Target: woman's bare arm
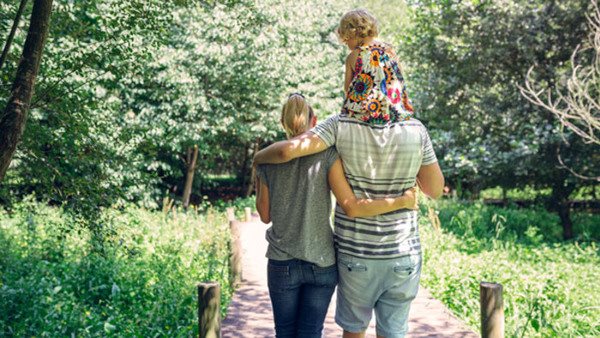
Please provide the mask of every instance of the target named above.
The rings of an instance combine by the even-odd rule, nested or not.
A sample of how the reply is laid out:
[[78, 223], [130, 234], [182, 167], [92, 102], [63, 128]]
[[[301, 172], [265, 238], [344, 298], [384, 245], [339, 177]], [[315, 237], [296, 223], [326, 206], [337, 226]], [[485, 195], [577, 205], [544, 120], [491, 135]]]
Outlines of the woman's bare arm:
[[401, 209], [417, 209], [416, 189], [410, 189], [405, 192], [403, 196], [394, 198], [376, 199], [357, 199], [348, 182], [345, 176], [343, 168], [342, 162], [339, 158], [332, 166], [328, 174], [328, 180], [331, 188], [336, 198], [339, 205], [343, 208], [346, 215], [354, 218], [359, 217], [369, 217]]
[[267, 185], [258, 177], [256, 177], [256, 208], [260, 216], [261, 221], [266, 224], [271, 223], [270, 213], [270, 209], [269, 190]]
[[318, 136], [310, 131], [308, 131], [295, 137], [287, 140], [277, 142], [259, 151], [254, 157], [254, 165], [267, 163], [276, 164], [287, 162], [293, 159], [314, 154], [323, 151], [328, 148], [324, 141]]
[[421, 167], [417, 175], [417, 182], [419, 186], [424, 193], [431, 198], [436, 199], [442, 195], [444, 186], [444, 177], [440, 168], [438, 162], [430, 164], [421, 166]]

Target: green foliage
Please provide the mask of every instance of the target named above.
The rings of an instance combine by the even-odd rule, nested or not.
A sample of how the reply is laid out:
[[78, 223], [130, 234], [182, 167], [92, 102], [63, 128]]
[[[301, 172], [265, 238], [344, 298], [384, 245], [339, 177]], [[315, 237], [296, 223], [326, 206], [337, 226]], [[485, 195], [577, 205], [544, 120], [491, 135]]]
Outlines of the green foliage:
[[[77, 1], [59, 0], [55, 2], [50, 32], [26, 130], [7, 177], [0, 190], [0, 201], [7, 204], [33, 192], [41, 199], [65, 205], [92, 220], [96, 218], [97, 206], [110, 206], [130, 201], [154, 208], [166, 190], [179, 194], [183, 189], [186, 167], [181, 159], [188, 147], [197, 144], [200, 149], [194, 191], [198, 193], [206, 176], [214, 173], [233, 174], [248, 182], [252, 144], [266, 142], [282, 136], [278, 123], [280, 106], [291, 91], [301, 91], [307, 96], [321, 117], [337, 111], [342, 95], [343, 48], [332, 34], [339, 14], [335, 2], [313, 0], [289, 6], [288, 1], [126, 1]], [[18, 32], [7, 66], [2, 69], [0, 78], [10, 80], [13, 75], [26, 32], [22, 27]], [[3, 11], [0, 17], [0, 34], [8, 30], [16, 5], [14, 1], [0, 0]], [[10, 87], [3, 85], [0, 89], [0, 106], [4, 105]]]
[[[175, 6], [168, 2], [129, 1], [125, 2], [103, 1], [65, 1], [54, 1], [51, 26], [24, 135], [2, 193], [5, 203], [11, 196], [23, 196], [35, 191], [38, 197], [57, 203], [64, 203], [93, 220], [97, 205], [108, 206], [124, 198], [133, 197], [127, 193], [136, 192], [139, 200], [145, 197], [144, 187], [156, 177], [137, 170], [142, 158], [133, 152], [139, 141], [123, 124], [124, 111], [119, 93], [127, 89], [125, 80], [143, 71], [147, 62], [154, 57], [151, 50], [163, 42], [164, 33], [172, 21], [171, 12]], [[24, 26], [18, 32], [6, 67], [2, 69], [2, 77], [9, 79], [13, 77], [26, 33]], [[0, 106], [4, 107], [10, 86], [0, 88]], [[12, 7], [18, 4], [11, 0]]]
[[[547, 196], [551, 194], [551, 189], [542, 189], [538, 190], [531, 187], [525, 187], [518, 189], [506, 189], [506, 197], [512, 200], [516, 199], [521, 200], [535, 200], [541, 196]], [[484, 190], [480, 192], [480, 197], [485, 199], [486, 198], [499, 199], [503, 198], [503, 193], [501, 187], [495, 187], [493, 188], [489, 188]]]
[[507, 337], [592, 337], [600, 335], [598, 324], [600, 316], [597, 306], [600, 302], [600, 298], [595, 286], [600, 270], [599, 250], [597, 244], [600, 220], [598, 216], [577, 215], [578, 223], [592, 233], [593, 242], [555, 242], [561, 231], [558, 217], [543, 210], [505, 209], [484, 206], [480, 204], [457, 204], [448, 202], [438, 205], [443, 230], [437, 233], [427, 222], [427, 218], [421, 217], [421, 233], [424, 246], [425, 264], [421, 283], [475, 331], [479, 331], [479, 281], [497, 282], [503, 284]]
[[[443, 225], [450, 225], [448, 229], [458, 236], [464, 236], [468, 238], [496, 239], [535, 245], [538, 241], [531, 241], [531, 235], [536, 234], [535, 238], [539, 238], [544, 242], [557, 242], [562, 240], [561, 224], [558, 215], [549, 212], [541, 207], [519, 208], [515, 206], [504, 207], [489, 206], [479, 202], [444, 202], [439, 202], [439, 218]], [[581, 240], [600, 240], [600, 216], [595, 214], [577, 213], [573, 216], [576, 232]], [[486, 246], [474, 248], [472, 250], [484, 250]], [[482, 245], [487, 244], [481, 241]]]
[[[548, 188], [544, 189], [535, 189], [530, 186], [526, 186], [518, 189], [506, 189], [506, 198], [510, 200], [540, 200], [551, 195], [552, 191]], [[592, 186], [584, 186], [572, 193], [570, 198], [574, 200], [584, 200], [591, 201], [596, 200], [600, 193], [600, 186], [590, 185]], [[499, 199], [503, 198], [502, 187], [486, 188], [480, 194], [481, 198]]]
[[179, 213], [175, 217], [130, 206], [122, 212], [111, 209], [103, 210], [104, 238], [101, 244], [94, 240], [94, 232], [77, 223], [60, 209], [29, 201], [18, 204], [10, 214], [0, 210], [0, 332], [0, 336], [33, 336], [40, 337], [73, 336], [83, 337], [100, 336], [151, 336], [188, 337], [197, 336], [197, 301], [196, 284], [201, 281], [217, 281], [221, 284], [223, 314], [231, 296], [228, 273], [228, 229], [224, 215], [210, 210], [203, 214]]
[[577, 180], [558, 165], [557, 154], [559, 150], [568, 165], [592, 173], [600, 166], [594, 153], [594, 146], [587, 146], [572, 135], [566, 134], [566, 143], [559, 135], [559, 124], [544, 110], [531, 104], [521, 94], [517, 85], [523, 85], [529, 67], [536, 66], [535, 80], [549, 87], [563, 80], [571, 54], [576, 46], [586, 38], [587, 30], [585, 17], [591, 2], [587, 0], [549, 1], [457, 1], [416, 0], [408, 2], [411, 7], [411, 24], [407, 30], [398, 33], [397, 38], [404, 48], [400, 49], [411, 66], [408, 76], [413, 85], [412, 94], [421, 119], [426, 120], [449, 182], [466, 190], [477, 191], [483, 188], [498, 185], [508, 188], [530, 185], [540, 188], [550, 187], [564, 199], [576, 185], [586, 184]]

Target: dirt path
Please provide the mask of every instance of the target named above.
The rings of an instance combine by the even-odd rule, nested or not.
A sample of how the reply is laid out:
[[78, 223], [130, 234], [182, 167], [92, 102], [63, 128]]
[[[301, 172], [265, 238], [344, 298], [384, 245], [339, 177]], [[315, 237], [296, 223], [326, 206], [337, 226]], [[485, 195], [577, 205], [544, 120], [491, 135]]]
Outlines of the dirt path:
[[[240, 224], [243, 252], [243, 284], [236, 292], [229, 307], [228, 314], [222, 325], [222, 334], [223, 338], [236, 337], [245, 338], [262, 337], [274, 337], [271, 303], [269, 298], [266, 277], [266, 268], [267, 260], [264, 256], [266, 251], [267, 243], [264, 237], [267, 226], [258, 221]], [[418, 295], [411, 307], [408, 337], [432, 337], [475, 338], [479, 336], [471, 331], [450, 313], [441, 302], [432, 298], [428, 291], [421, 287]], [[327, 338], [332, 337], [341, 337], [341, 330], [334, 321], [335, 305], [335, 294], [326, 319], [323, 336]], [[367, 333], [367, 337], [375, 337], [374, 321], [372, 321]]]

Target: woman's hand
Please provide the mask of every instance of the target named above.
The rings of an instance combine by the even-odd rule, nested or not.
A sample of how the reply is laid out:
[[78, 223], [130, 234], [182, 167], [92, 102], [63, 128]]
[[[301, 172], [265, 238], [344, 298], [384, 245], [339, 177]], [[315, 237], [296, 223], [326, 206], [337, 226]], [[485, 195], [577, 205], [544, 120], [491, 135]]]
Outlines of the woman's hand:
[[404, 192], [402, 197], [398, 197], [403, 199], [403, 205], [404, 203], [406, 209], [417, 210], [419, 209], [418, 202], [418, 190], [416, 186], [409, 189]]

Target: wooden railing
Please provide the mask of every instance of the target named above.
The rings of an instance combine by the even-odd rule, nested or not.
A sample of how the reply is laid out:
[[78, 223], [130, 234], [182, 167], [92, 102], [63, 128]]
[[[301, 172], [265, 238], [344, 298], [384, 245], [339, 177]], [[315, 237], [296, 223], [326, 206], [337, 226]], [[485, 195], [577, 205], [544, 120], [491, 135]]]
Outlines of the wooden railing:
[[[221, 306], [220, 297], [220, 284], [213, 282], [207, 282], [198, 284], [198, 302], [199, 334], [199, 338], [221, 338], [221, 321], [220, 310]], [[233, 208], [227, 208], [226, 212], [229, 223], [230, 234], [229, 247], [230, 251], [229, 264], [230, 285], [236, 288], [241, 284], [242, 278], [242, 253], [240, 233], [240, 221], [236, 220], [235, 216], [235, 212]], [[248, 222], [252, 221], [251, 208], [245, 208], [245, 221]]]

